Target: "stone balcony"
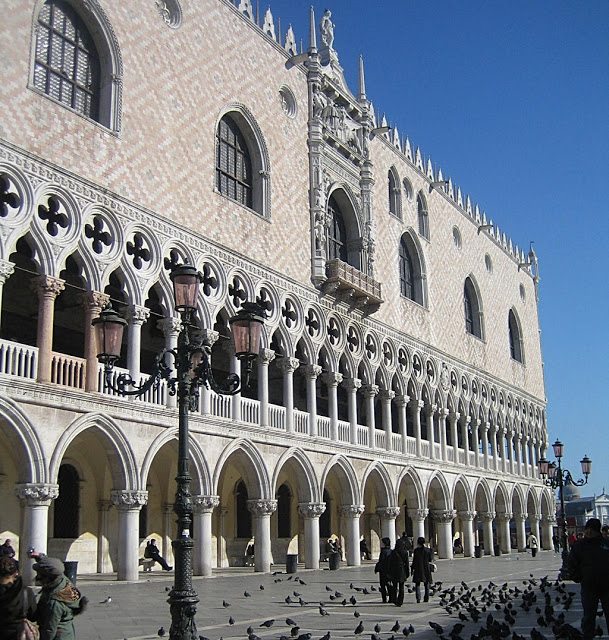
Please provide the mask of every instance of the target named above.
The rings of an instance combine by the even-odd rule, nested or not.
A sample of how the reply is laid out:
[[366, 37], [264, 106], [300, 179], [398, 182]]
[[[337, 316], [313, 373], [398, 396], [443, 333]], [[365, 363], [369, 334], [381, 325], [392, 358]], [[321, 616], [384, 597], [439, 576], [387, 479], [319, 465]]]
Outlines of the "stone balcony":
[[368, 275], [337, 258], [326, 263], [326, 279], [323, 285], [324, 292], [338, 297], [342, 300], [350, 303], [355, 307], [361, 308], [368, 313], [372, 313], [378, 309], [383, 300], [381, 296], [381, 284]]

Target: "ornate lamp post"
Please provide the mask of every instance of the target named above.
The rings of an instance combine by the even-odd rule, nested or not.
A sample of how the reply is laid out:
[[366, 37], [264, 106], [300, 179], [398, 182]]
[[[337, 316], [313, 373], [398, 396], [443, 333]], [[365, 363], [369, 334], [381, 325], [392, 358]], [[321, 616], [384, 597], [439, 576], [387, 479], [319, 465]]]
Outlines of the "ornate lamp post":
[[560, 536], [562, 565], [559, 574], [562, 579], [568, 579], [568, 571], [567, 567], [568, 549], [564, 500], [564, 487], [569, 485], [582, 486], [588, 482], [588, 477], [591, 472], [592, 461], [586, 454], [580, 462], [584, 479], [575, 480], [569, 470], [563, 469], [561, 465], [564, 449], [563, 443], [558, 438], [552, 446], [557, 462], [549, 462], [543, 456], [538, 462], [540, 474], [545, 484], [553, 489], [558, 489], [560, 505], [560, 515], [558, 523], [560, 532]]
[[[199, 286], [204, 278], [192, 265], [177, 265], [170, 274], [174, 290], [175, 309], [179, 312], [182, 325], [175, 349], [166, 349], [156, 356], [153, 372], [147, 381], [138, 386], [129, 374], [120, 374], [113, 383], [113, 367], [120, 355], [123, 330], [127, 323], [109, 306], [93, 322], [99, 353], [98, 359], [104, 366], [105, 382], [108, 387], [124, 396], [140, 396], [163, 379], [167, 381], [169, 394], [177, 395], [179, 414], [178, 451], [178, 470], [174, 509], [177, 516], [177, 537], [172, 543], [175, 561], [175, 582], [168, 599], [171, 615], [170, 640], [198, 640], [195, 621], [196, 605], [199, 601], [192, 585], [192, 559], [193, 543], [190, 533], [193, 511], [190, 488], [188, 433], [188, 411], [196, 409], [200, 386], [205, 386], [221, 394], [234, 395], [242, 389], [238, 374], [230, 374], [221, 385], [213, 379], [210, 359], [211, 347], [202, 343], [200, 333], [194, 322]], [[237, 358], [246, 363], [244, 386], [248, 384], [252, 363], [258, 354], [264, 313], [259, 305], [245, 302], [239, 312], [229, 320]], [[173, 358], [174, 368], [166, 362]]]

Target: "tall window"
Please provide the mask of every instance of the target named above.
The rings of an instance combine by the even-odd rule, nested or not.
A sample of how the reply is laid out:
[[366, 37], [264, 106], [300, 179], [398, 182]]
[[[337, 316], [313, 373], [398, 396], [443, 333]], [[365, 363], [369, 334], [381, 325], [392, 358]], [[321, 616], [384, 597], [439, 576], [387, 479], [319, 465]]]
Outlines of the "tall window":
[[99, 56], [94, 43], [85, 25], [73, 8], [67, 2], [60, 0], [47, 0], [41, 9], [38, 16], [33, 83], [35, 87], [79, 113], [95, 120], [99, 120], [100, 84], [100, 65]]
[[291, 538], [291, 493], [289, 487], [285, 484], [281, 484], [277, 493], [277, 506], [278, 538]]
[[400, 241], [399, 252], [399, 266], [400, 290], [402, 295], [416, 302], [423, 306], [425, 299], [423, 266], [419, 251], [412, 237], [409, 233], [404, 233]]
[[510, 310], [508, 318], [509, 342], [511, 358], [522, 363], [523, 361], [523, 352], [522, 337], [518, 320], [513, 310]]
[[466, 332], [479, 338], [482, 339], [482, 328], [480, 304], [477, 292], [470, 277], [465, 280], [463, 292], [465, 326]]
[[248, 492], [244, 482], [240, 480], [236, 487], [235, 493], [236, 521], [236, 538], [252, 538], [252, 521], [251, 514], [247, 508], [248, 496]]
[[328, 260], [339, 259], [344, 262], [348, 262], [348, 252], [346, 244], [347, 234], [345, 223], [337, 203], [333, 196], [330, 196], [328, 204], [328, 214], [330, 218], [330, 222], [328, 240]]
[[404, 237], [400, 241], [399, 256], [400, 284], [400, 288], [402, 295], [413, 300], [415, 299], [414, 294], [414, 271], [413, 264], [409, 249], [407, 245]]
[[218, 192], [252, 209], [252, 166], [250, 154], [244, 136], [231, 116], [226, 115], [221, 119], [217, 132], [216, 184]]
[[58, 538], [77, 538], [79, 535], [79, 529], [78, 525], [79, 517], [79, 503], [80, 495], [79, 478], [77, 470], [71, 464], [62, 464], [59, 469], [58, 480], [59, 495], [54, 502], [54, 526], [53, 537]]
[[392, 168], [388, 173], [388, 192], [389, 212], [396, 217], [401, 218], [400, 196], [399, 179]]
[[429, 223], [429, 219], [427, 207], [427, 204], [423, 195], [420, 192], [417, 197], [417, 205], [418, 227], [419, 234], [428, 240], [430, 239]]

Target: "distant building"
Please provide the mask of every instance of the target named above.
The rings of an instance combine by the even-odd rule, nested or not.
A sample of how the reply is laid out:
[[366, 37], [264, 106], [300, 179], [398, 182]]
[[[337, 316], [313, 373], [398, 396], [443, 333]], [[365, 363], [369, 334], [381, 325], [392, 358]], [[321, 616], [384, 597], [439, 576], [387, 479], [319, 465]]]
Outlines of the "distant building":
[[[582, 531], [586, 521], [590, 518], [598, 518], [603, 525], [609, 525], [609, 494], [605, 494], [605, 488], [599, 496], [580, 497], [578, 490], [571, 490], [568, 495], [565, 489], [565, 512], [569, 531]], [[558, 505], [558, 512], [561, 507]]]

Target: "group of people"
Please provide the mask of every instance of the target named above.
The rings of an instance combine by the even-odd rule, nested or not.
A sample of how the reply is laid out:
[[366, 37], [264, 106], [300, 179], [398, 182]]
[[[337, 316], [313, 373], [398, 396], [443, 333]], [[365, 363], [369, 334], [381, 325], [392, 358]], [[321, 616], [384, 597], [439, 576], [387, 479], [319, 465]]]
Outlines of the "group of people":
[[412, 554], [412, 562], [410, 562], [409, 547], [409, 541], [405, 533], [396, 542], [394, 549], [391, 549], [391, 542], [389, 538], [382, 538], [382, 546], [378, 561], [375, 566], [375, 573], [379, 573], [380, 591], [383, 603], [392, 603], [398, 606], [402, 606], [404, 599], [404, 582], [412, 575], [412, 581], [415, 586], [415, 595], [417, 603], [421, 603], [421, 584], [424, 588], [423, 600], [428, 603], [432, 576], [433, 558], [431, 549], [425, 545], [425, 538], [419, 537]]
[[35, 560], [33, 567], [36, 573], [36, 582], [41, 588], [38, 599], [31, 588], [24, 585], [15, 559], [5, 552], [0, 556], [0, 640], [75, 640], [74, 617], [82, 612], [88, 601], [64, 574], [64, 564], [58, 559], [31, 551], [29, 555]]

